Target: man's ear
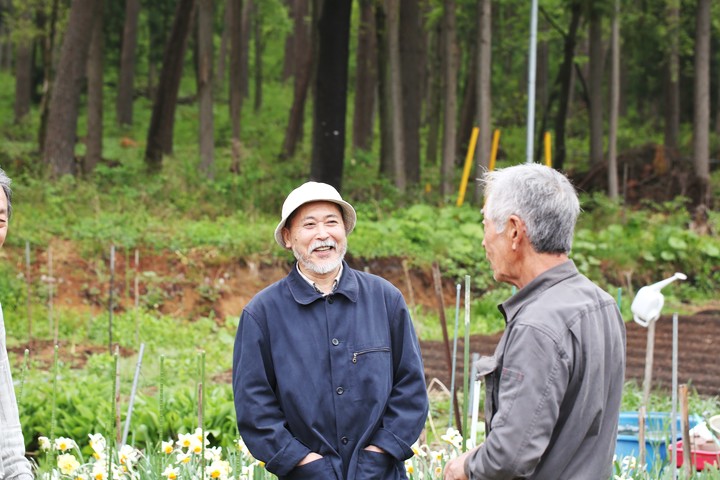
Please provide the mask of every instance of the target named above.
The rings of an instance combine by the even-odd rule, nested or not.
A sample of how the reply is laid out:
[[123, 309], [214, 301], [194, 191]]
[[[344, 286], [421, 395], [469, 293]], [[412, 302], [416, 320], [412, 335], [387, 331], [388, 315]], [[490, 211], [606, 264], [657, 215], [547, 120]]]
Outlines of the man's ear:
[[525, 225], [522, 219], [521, 219], [516, 215], [510, 215], [507, 222], [506, 229], [510, 238], [515, 242], [521, 239], [521, 237], [525, 236]]
[[281, 232], [285, 246], [288, 250], [292, 248], [292, 244], [290, 241], [290, 232], [288, 228], [284, 227], [283, 227], [281, 231]]

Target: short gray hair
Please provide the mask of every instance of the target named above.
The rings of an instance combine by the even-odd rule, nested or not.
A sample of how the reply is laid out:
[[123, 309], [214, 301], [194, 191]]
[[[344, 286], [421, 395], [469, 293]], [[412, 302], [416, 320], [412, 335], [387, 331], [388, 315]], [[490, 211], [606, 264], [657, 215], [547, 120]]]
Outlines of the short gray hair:
[[2, 168], [0, 168], [0, 185], [5, 194], [7, 200], [8, 216], [8, 220], [11, 216], [12, 210], [11, 200], [12, 192], [10, 185], [12, 182], [11, 180]]
[[503, 231], [511, 214], [517, 215], [526, 225], [528, 238], [534, 250], [538, 253], [570, 253], [575, 225], [580, 211], [580, 206], [576, 190], [565, 175], [552, 168], [537, 164], [531, 163], [485, 172], [482, 179], [485, 189], [486, 206], [483, 213], [495, 226], [498, 232]]

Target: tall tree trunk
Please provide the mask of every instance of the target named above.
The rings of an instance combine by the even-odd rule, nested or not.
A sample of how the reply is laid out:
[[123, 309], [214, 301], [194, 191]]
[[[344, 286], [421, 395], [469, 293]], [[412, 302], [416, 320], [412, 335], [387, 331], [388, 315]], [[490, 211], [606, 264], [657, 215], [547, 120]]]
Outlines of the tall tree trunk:
[[55, 36], [58, 16], [59, 0], [52, 0], [52, 5], [50, 11], [50, 17], [46, 18], [44, 13], [38, 12], [38, 25], [41, 31], [47, 32], [43, 40], [42, 59], [43, 57], [43, 74], [42, 97], [39, 109], [40, 111], [40, 125], [38, 133], [38, 143], [41, 151], [45, 151], [45, 144], [49, 111], [50, 100], [52, 92], [54, 64]]
[[214, 177], [214, 133], [213, 100], [213, 25], [214, 21], [213, 0], [198, 0], [198, 42], [199, 64], [198, 73], [199, 83], [198, 87], [200, 128], [199, 132], [200, 154], [200, 170], [211, 181]]
[[611, 38], [611, 53], [612, 57], [611, 72], [611, 95], [609, 129], [608, 162], [608, 194], [611, 199], [618, 199], [619, 190], [617, 168], [617, 138], [619, 103], [620, 77], [620, 50], [619, 33], [620, 11], [619, 0], [615, 0], [614, 12], [612, 17]]
[[664, 141], [666, 149], [674, 156], [678, 156], [679, 148], [680, 116], [680, 93], [679, 78], [680, 74], [679, 59], [679, 50], [680, 20], [679, 16], [680, 0], [669, 0], [668, 13], [668, 24], [669, 46], [667, 71], [666, 90], [665, 124], [664, 133]]
[[10, 35], [11, 33], [7, 23], [6, 19], [11, 13], [11, 9], [12, 5], [10, 0], [0, 0], [0, 69], [5, 70], [10, 70], [12, 65], [12, 44], [10, 40]]
[[45, 141], [43, 156], [45, 164], [49, 166], [52, 178], [56, 178], [66, 174], [76, 174], [74, 150], [76, 142], [76, 135], [80, 98], [85, 73], [97, 2], [93, 0], [73, 0], [70, 15], [61, 50], [56, 80], [55, 80], [48, 110], [47, 136]]
[[195, 0], [179, 0], [176, 9], [175, 18], [170, 36], [166, 44], [157, 92], [156, 99], [154, 103], [148, 134], [145, 155], [145, 162], [149, 172], [159, 172], [162, 167], [162, 160], [163, 154], [171, 154], [173, 146], [173, 131], [177, 101], [185, 54], [195, 8]]
[[382, 176], [389, 179], [393, 177], [394, 171], [393, 154], [392, 115], [392, 105], [389, 62], [388, 31], [386, 9], [385, 3], [377, 3], [375, 20], [376, 26], [378, 82], [378, 104], [380, 139], [380, 158], [379, 171]]
[[241, 85], [240, 85], [243, 98], [249, 98], [249, 80], [250, 74], [249, 51], [252, 30], [251, 26], [254, 0], [244, 0], [242, 9], [241, 46], [241, 50], [240, 65], [241, 69], [240, 78]]
[[[32, 61], [33, 39], [27, 36], [17, 39], [15, 57], [15, 91], [14, 114], [15, 123], [20, 123], [29, 112], [32, 100], [32, 70], [33, 66]], [[30, 11], [26, 11], [21, 14], [21, 24], [29, 26], [32, 21], [32, 16]]]
[[604, 65], [604, 60], [602, 32], [602, 19], [601, 12], [596, 8], [591, 7], [589, 27], [589, 55], [590, 125], [590, 162], [591, 166], [602, 163], [604, 154], [603, 141], [603, 97], [602, 93]]
[[720, 68], [718, 68], [717, 75], [718, 73], [717, 82], [717, 95], [716, 99], [717, 103], [716, 113], [715, 126], [715, 131], [716, 135], [720, 136]]
[[441, 22], [438, 22], [430, 39], [430, 49], [431, 53], [429, 62], [431, 66], [429, 73], [430, 75], [428, 93], [426, 121], [428, 126], [426, 157], [426, 162], [431, 165], [437, 165], [439, 131], [442, 115], [442, 102], [443, 76], [443, 44], [444, 30]]
[[[549, 101], [549, 87], [550, 55], [549, 30], [547, 21], [542, 21], [539, 25], [540, 32], [539, 33], [540, 38], [538, 39], [537, 46], [536, 91], [536, 98], [540, 105], [547, 105]], [[544, 132], [539, 133], [544, 134]]]
[[213, 83], [215, 89], [221, 88], [225, 85], [226, 77], [226, 71], [228, 52], [228, 43], [230, 42], [231, 22], [231, 4], [232, 0], [226, 0], [223, 18], [223, 28], [217, 61], [216, 75]]
[[[478, 172], [489, 167], [491, 150], [492, 127], [491, 116], [492, 109], [491, 94], [491, 71], [492, 65], [491, 61], [492, 45], [492, 21], [491, 0], [479, 0], [478, 11], [478, 41], [479, 45], [478, 52], [478, 87], [477, 98], [478, 124], [479, 128], [477, 150]], [[480, 204], [484, 194], [481, 182], [476, 182], [475, 195], [475, 203]]]
[[[284, 47], [283, 67], [282, 72], [282, 81], [285, 82], [295, 74], [296, 67], [295, 50], [294, 44], [295, 42], [295, 30], [293, 29], [286, 37]], [[288, 17], [294, 21], [296, 20], [294, 9], [297, 2], [296, 0], [285, 0], [284, 2], [288, 11]]]
[[425, 57], [422, 27], [422, 20], [419, 0], [400, 0], [400, 30], [399, 41], [402, 87], [404, 160], [406, 181], [410, 185], [419, 183], [421, 171], [420, 148], [420, 126], [423, 99], [422, 82], [425, 66]]
[[322, 5], [318, 26], [318, 59], [315, 88], [313, 136], [313, 151], [310, 178], [315, 180], [330, 184], [341, 190], [344, 162], [345, 126], [347, 96], [349, 41], [352, 0], [325, 0]]
[[123, 31], [119, 78], [118, 83], [118, 93], [116, 99], [116, 109], [117, 121], [119, 125], [131, 125], [133, 120], [134, 80], [135, 76], [137, 44], [138, 40], [138, 28], [140, 8], [140, 0], [126, 0], [125, 17], [125, 22]]
[[253, 15], [254, 19], [254, 33], [255, 55], [255, 67], [254, 71], [255, 75], [255, 87], [254, 110], [257, 114], [262, 106], [263, 78], [263, 64], [262, 60], [263, 52], [262, 19], [257, 1], [255, 2]]
[[[716, 109], [715, 130], [716, 135], [720, 136], [720, 68], [718, 68], [717, 73], [717, 95], [716, 99], [717, 105]], [[720, 55], [718, 55], [718, 56], [720, 60]]]
[[387, 19], [387, 26], [390, 94], [392, 111], [392, 149], [393, 177], [394, 184], [401, 192], [405, 192], [407, 185], [405, 167], [405, 151], [403, 109], [403, 99], [399, 40], [400, 18], [400, 0], [385, 0]]
[[710, 49], [711, 27], [711, 0], [697, 0], [697, 6], [695, 52], [694, 68], [695, 74], [693, 137], [693, 151], [695, 174], [699, 184], [699, 202], [711, 206], [712, 193], [710, 183], [709, 156], [710, 106]]
[[565, 133], [567, 117], [573, 74], [574, 54], [577, 41], [577, 30], [579, 26], [582, 12], [580, 0], [575, 0], [570, 4], [571, 12], [571, 18], [569, 27], [564, 39], [564, 54], [562, 63], [557, 78], [560, 85], [559, 104], [555, 119], [556, 151], [554, 166], [557, 170], [562, 170], [564, 166], [564, 161], [566, 156], [565, 137]]
[[231, 8], [230, 49], [229, 108], [232, 128], [232, 160], [231, 171], [238, 173], [240, 170], [240, 148], [241, 114], [243, 99], [241, 79], [242, 71], [242, 24], [243, 0], [228, 0], [228, 8]]
[[102, 0], [98, 4], [93, 27], [87, 66], [88, 87], [87, 100], [88, 107], [87, 124], [86, 154], [83, 166], [83, 173], [88, 174], [93, 171], [102, 158], [103, 140], [103, 57], [104, 43], [103, 26], [104, 6]]
[[310, 28], [308, 24], [309, 0], [295, 0], [293, 10], [295, 17], [294, 31], [293, 35], [295, 51], [291, 54], [294, 58], [294, 94], [285, 137], [281, 154], [281, 158], [289, 158], [294, 155], [297, 145], [302, 137], [303, 121], [308, 90], [312, 72], [312, 46], [310, 36]]
[[453, 187], [456, 146], [455, 147], [456, 129], [457, 79], [457, 62], [456, 25], [455, 0], [445, 0], [443, 19], [445, 30], [445, 38], [444, 51], [446, 64], [445, 73], [445, 97], [443, 143], [443, 155], [441, 169], [441, 187], [440, 192], [443, 197], [452, 194]]
[[[461, 167], [469, 142], [475, 121], [477, 110], [477, 75], [478, 71], [477, 64], [477, 46], [474, 41], [469, 47], [466, 72], [466, 78], [460, 108], [459, 120], [456, 139], [456, 160]], [[478, 34], [474, 34], [470, 37], [477, 40]]]
[[354, 101], [353, 138], [353, 149], [357, 150], [370, 151], [372, 144], [373, 122], [377, 81], [377, 70], [375, 12], [373, 0], [360, 0], [360, 18], [358, 30], [356, 69], [356, 85]]

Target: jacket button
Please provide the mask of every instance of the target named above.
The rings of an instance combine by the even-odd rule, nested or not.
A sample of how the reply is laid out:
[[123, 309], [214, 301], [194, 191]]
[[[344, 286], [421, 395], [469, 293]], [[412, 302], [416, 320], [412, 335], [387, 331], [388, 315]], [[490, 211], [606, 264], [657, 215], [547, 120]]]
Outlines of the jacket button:
[[328, 299], [328, 303], [332, 304], [334, 301], [333, 297], [331, 296], [329, 296]]
[[336, 389], [336, 393], [339, 395], [341, 395], [345, 392], [344, 391], [343, 387], [339, 387]]
[[332, 340], [332, 344], [335, 346], [339, 345], [340, 342], [339, 341], [337, 338], [333, 338]]
[[346, 445], [348, 442], [349, 441], [347, 437], [345, 436], [344, 435], [341, 439], [341, 443], [344, 445]]

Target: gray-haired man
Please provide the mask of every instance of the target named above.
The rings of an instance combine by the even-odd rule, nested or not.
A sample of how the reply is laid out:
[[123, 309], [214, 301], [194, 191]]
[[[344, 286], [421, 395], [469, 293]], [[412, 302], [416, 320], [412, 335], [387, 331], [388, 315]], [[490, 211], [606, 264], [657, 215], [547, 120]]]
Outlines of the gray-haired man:
[[485, 406], [487, 438], [483, 445], [447, 463], [444, 480], [516, 479], [553, 480], [567, 479], [604, 480], [610, 477], [624, 377], [625, 361], [625, 326], [614, 299], [581, 274], [569, 258], [575, 224], [580, 211], [577, 195], [569, 180], [555, 169], [528, 163], [485, 174], [486, 203], [483, 209], [485, 234], [482, 242], [496, 281], [509, 283], [518, 288], [517, 293], [498, 307], [506, 320], [506, 328], [493, 356], [482, 360], [487, 392]]

